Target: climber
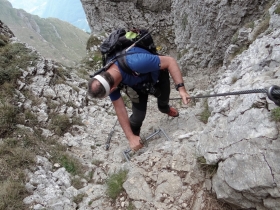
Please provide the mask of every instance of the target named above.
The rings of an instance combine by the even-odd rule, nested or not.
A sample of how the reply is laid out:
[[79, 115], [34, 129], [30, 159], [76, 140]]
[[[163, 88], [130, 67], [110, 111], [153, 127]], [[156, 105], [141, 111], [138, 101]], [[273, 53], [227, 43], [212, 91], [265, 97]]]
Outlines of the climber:
[[[128, 74], [121, 68], [118, 61], [117, 61], [109, 67], [107, 71], [104, 71], [90, 79], [88, 85], [88, 93], [91, 97], [98, 98], [103, 98], [109, 95], [114, 107], [120, 124], [129, 142], [130, 148], [135, 151], [139, 150], [143, 146], [140, 142], [140, 138], [139, 136], [141, 127], [146, 115], [148, 95], [151, 94], [157, 97], [157, 102], [159, 111], [173, 117], [179, 117], [179, 112], [174, 108], [169, 106], [170, 85], [169, 74], [172, 76], [176, 89], [179, 93], [185, 105], [190, 102], [189, 95], [186, 91], [183, 81], [182, 75], [178, 65], [174, 57], [154, 55], [142, 48], [134, 47], [128, 51], [126, 56], [124, 56], [128, 66], [135, 71], [135, 75]], [[120, 93], [120, 83], [132, 102], [132, 113], [129, 118], [124, 103]]]

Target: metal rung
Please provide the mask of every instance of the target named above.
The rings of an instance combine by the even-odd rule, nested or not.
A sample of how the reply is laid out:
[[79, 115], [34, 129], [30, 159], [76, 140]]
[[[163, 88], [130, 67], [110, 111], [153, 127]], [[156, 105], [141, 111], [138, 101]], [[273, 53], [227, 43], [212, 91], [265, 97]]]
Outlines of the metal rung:
[[[149, 140], [150, 139], [161, 132], [164, 134], [165, 138], [169, 141], [171, 141], [171, 139], [170, 139], [162, 128], [160, 128], [157, 130], [149, 136], [144, 139], [140, 139], [142, 140], [142, 144], [146, 144]], [[127, 162], [131, 161], [130, 160], [130, 155], [128, 154], [132, 151], [130, 148], [125, 150], [124, 149], [123, 154]]]

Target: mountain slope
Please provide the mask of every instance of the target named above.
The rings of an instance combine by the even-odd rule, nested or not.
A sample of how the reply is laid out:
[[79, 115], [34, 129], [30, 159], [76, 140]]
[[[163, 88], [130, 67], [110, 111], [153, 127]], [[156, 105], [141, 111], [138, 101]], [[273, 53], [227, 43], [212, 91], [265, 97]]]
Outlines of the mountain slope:
[[46, 57], [62, 63], [66, 65], [73, 65], [81, 60], [86, 54], [86, 43], [89, 35], [83, 31], [68, 23], [55, 18], [39, 18], [39, 16], [29, 14], [23, 10], [15, 9], [12, 6], [8, 1], [4, 0], [0, 0], [0, 18], [4, 23], [8, 25], [18, 39], [19, 38], [22, 42], [25, 42], [34, 47]]
[[41, 18], [45, 18], [52, 17], [57, 18], [61, 20], [66, 21], [85, 31], [90, 32], [90, 29], [81, 3], [80, 0], [65, 0], [59, 1], [51, 0], [45, 1], [47, 0], [33, 0], [26, 2], [24, 2], [20, 0], [9, 0], [12, 4], [14, 8], [23, 9], [29, 13], [40, 16]]

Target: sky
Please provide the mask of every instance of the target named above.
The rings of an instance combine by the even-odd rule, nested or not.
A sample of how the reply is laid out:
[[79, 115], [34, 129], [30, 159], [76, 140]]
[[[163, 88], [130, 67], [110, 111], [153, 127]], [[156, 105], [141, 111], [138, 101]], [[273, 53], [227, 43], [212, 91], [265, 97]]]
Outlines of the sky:
[[34, 14], [36, 13], [36, 15], [40, 16], [40, 11], [42, 11], [47, 3], [47, 0], [30, 0], [26, 1], [18, 0], [9, 0], [12, 4], [14, 8], [20, 9], [24, 9], [25, 11], [29, 13]]
[[84, 10], [80, 1], [81, 0], [30, 0], [26, 1], [20, 0], [7, 0], [10, 1], [14, 8], [21, 9], [22, 9], [31, 14], [36, 15], [37, 15], [42, 18], [54, 17], [68, 22], [85, 31], [90, 32], [90, 29], [87, 22]]

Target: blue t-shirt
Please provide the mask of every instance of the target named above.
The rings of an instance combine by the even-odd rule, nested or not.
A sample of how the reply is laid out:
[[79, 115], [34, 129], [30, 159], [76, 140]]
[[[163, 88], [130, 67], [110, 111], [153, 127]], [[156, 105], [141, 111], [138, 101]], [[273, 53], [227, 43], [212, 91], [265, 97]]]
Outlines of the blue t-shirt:
[[[141, 88], [143, 83], [148, 82], [156, 83], [158, 79], [160, 67], [160, 60], [158, 56], [158, 55], [151, 54], [151, 53], [144, 49], [136, 47], [134, 47], [128, 51], [129, 53], [133, 52], [137, 52], [138, 53], [127, 55], [126, 56], [126, 62], [129, 67], [134, 71], [141, 74], [140, 75], [136, 76], [127, 73], [122, 70], [118, 64], [118, 62], [115, 63], [119, 68], [122, 78], [122, 83], [136, 90]], [[119, 89], [117, 89], [109, 95], [111, 100], [113, 101], [119, 99], [121, 95]]]

